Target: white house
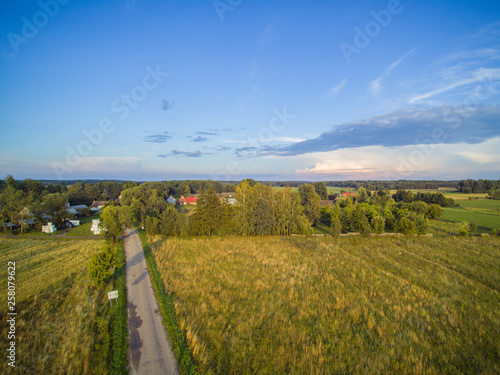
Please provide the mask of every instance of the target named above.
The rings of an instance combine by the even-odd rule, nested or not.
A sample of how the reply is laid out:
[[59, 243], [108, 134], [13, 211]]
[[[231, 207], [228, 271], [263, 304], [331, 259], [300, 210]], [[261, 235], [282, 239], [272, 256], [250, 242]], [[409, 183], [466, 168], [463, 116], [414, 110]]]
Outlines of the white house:
[[175, 205], [177, 202], [177, 201], [171, 194], [168, 199], [167, 197], [167, 202]]
[[57, 231], [57, 228], [53, 224], [52, 222], [48, 222], [47, 225], [42, 226], [42, 232], [45, 233], [53, 233]]
[[90, 230], [95, 234], [93, 235], [98, 235], [100, 234], [102, 229], [100, 226], [100, 219], [93, 219], [92, 221], [92, 225]]

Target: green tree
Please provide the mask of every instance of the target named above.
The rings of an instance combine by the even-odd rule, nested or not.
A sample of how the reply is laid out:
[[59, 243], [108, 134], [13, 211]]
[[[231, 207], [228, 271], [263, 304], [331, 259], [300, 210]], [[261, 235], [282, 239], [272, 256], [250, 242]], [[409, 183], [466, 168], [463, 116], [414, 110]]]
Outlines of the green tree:
[[66, 208], [66, 204], [68, 200], [66, 194], [56, 193], [45, 195], [43, 199], [43, 203], [41, 207], [42, 214], [50, 218], [50, 219], [56, 227], [60, 227], [63, 222], [66, 218], [71, 218], [71, 215], [67, 212]]
[[197, 201], [197, 207], [191, 218], [190, 228], [190, 232], [195, 235], [212, 235], [220, 229], [223, 210], [222, 202], [211, 186], [205, 193], [202, 189]]
[[368, 194], [365, 188], [364, 187], [360, 187], [358, 190], [358, 193], [356, 198], [358, 203], [364, 203], [368, 201]]
[[385, 228], [385, 218], [381, 216], [374, 216], [371, 221], [371, 225], [373, 229], [374, 232], [380, 234], [384, 232]]
[[2, 208], [2, 210], [8, 218], [10, 222], [10, 233], [12, 233], [12, 228], [19, 218], [20, 214], [23, 209], [23, 195], [22, 191], [16, 188], [15, 180], [7, 184], [7, 188], [4, 190], [0, 196], [0, 205]]
[[105, 280], [109, 274], [111, 269], [116, 265], [116, 248], [105, 245], [100, 252], [96, 253], [91, 256], [90, 261], [88, 268], [88, 274], [91, 280], [96, 287], [100, 287], [104, 285]]
[[319, 224], [320, 216], [320, 198], [316, 192], [313, 185], [309, 184], [305, 184], [300, 186], [299, 187], [299, 193], [301, 197], [301, 203], [304, 208], [304, 213], [308, 220], [311, 225]]
[[322, 201], [323, 200], [327, 200], [328, 198], [328, 192], [326, 184], [323, 182], [314, 182], [313, 185], [316, 192]]
[[256, 202], [254, 198], [254, 193], [248, 181], [246, 180], [242, 180], [236, 189], [236, 197], [237, 203], [235, 215], [235, 228], [237, 232], [243, 235], [247, 235], [252, 234], [252, 228], [250, 222], [255, 206]]
[[100, 218], [102, 227], [105, 231], [105, 237], [108, 241], [112, 243], [116, 243], [119, 237], [123, 231], [123, 216], [121, 212], [121, 207], [117, 206], [106, 206], [101, 213]]
[[254, 234], [259, 235], [268, 235], [272, 234], [275, 224], [274, 218], [271, 205], [269, 203], [265, 198], [261, 197], [258, 200], [250, 220], [250, 223], [254, 229]]
[[342, 225], [338, 216], [337, 216], [332, 219], [331, 230], [331, 234], [334, 236], [338, 236], [341, 234], [342, 230]]
[[500, 189], [492, 189], [488, 191], [488, 194], [491, 199], [500, 200]]
[[416, 233], [417, 231], [416, 227], [414, 222], [407, 217], [403, 215], [399, 220], [395, 228], [396, 232], [402, 233], [406, 235]]
[[437, 204], [436, 204], [433, 203], [428, 205], [427, 212], [426, 216], [432, 219], [434, 219], [440, 216], [444, 213], [444, 210]]

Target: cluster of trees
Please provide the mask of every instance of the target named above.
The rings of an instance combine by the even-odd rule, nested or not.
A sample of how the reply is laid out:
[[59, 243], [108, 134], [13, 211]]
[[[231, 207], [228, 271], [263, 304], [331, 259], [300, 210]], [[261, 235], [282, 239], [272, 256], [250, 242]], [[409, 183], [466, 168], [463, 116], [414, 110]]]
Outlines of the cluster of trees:
[[447, 198], [441, 193], [417, 192], [416, 194], [408, 190], [399, 190], [392, 196], [395, 202], [402, 202], [409, 203], [419, 201], [424, 202], [428, 204], [436, 204], [442, 207], [458, 207], [459, 205], [451, 198]]
[[320, 223], [329, 226], [333, 235], [353, 231], [365, 234], [392, 231], [408, 234], [413, 233], [426, 233], [428, 229], [427, 219], [439, 217], [443, 212], [442, 206], [449, 204], [441, 194], [420, 195], [401, 190], [396, 195], [397, 203], [388, 190], [370, 192], [362, 187], [358, 190], [356, 198], [349, 196], [340, 196], [333, 207], [320, 207], [321, 197], [327, 195], [325, 183], [301, 184], [295, 193], [288, 187], [278, 190], [270, 186], [247, 180], [243, 180], [236, 188], [236, 205], [231, 205], [224, 201], [210, 185], [207, 190], [201, 190], [196, 207], [190, 216], [184, 210], [166, 202], [168, 190], [162, 189], [161, 183], [146, 183], [122, 192], [121, 204], [129, 210], [131, 220], [142, 222], [148, 234], [161, 234], [173, 236], [192, 235], [236, 234], [241, 235], [277, 235], [306, 234], [311, 232], [311, 227]]
[[491, 189], [488, 193], [490, 199], [500, 200], [500, 189]]
[[438, 187], [451, 187], [455, 188], [457, 184], [457, 181], [422, 180], [401, 180], [393, 181], [384, 180], [380, 181], [327, 181], [325, 185], [329, 186], [344, 187], [348, 188], [359, 189], [361, 186], [370, 191], [381, 190], [415, 189], [438, 189]]
[[55, 225], [62, 224], [63, 220], [70, 216], [66, 210], [66, 204], [68, 200], [67, 194], [59, 192], [55, 192], [51, 193], [41, 182], [32, 180], [17, 181], [11, 176], [7, 176], [3, 189], [0, 193], [0, 222], [6, 232], [8, 227], [11, 234], [14, 226], [20, 227], [22, 234], [28, 225], [28, 220], [34, 220], [36, 226], [39, 228], [46, 222], [49, 216]]
[[500, 189], [500, 180], [485, 180], [481, 179], [477, 180], [468, 179], [459, 181], [457, 187], [457, 191], [467, 194], [474, 193], [487, 193], [492, 190]]
[[359, 232], [365, 235], [373, 233], [383, 233], [387, 231], [399, 232], [406, 234], [425, 234], [428, 230], [428, 218], [436, 218], [443, 214], [443, 210], [438, 204], [415, 201], [408, 203], [402, 202], [396, 203], [387, 195], [380, 196], [378, 192], [374, 192], [370, 198], [361, 203], [354, 204], [352, 199], [344, 198], [347, 203], [342, 209], [339, 201], [332, 209], [329, 205], [321, 208], [321, 223], [330, 226], [332, 235], [338, 235], [343, 232]]
[[121, 204], [129, 207], [132, 218], [144, 223], [146, 231], [151, 234], [161, 234], [177, 236], [186, 234], [197, 235], [228, 234], [253, 235], [277, 235], [304, 234], [309, 232], [312, 224], [319, 220], [319, 197], [311, 184], [301, 194], [293, 192], [289, 187], [277, 192], [272, 187], [245, 180], [236, 187], [236, 194], [237, 204], [233, 206], [222, 200], [211, 185], [207, 190], [202, 190], [197, 200], [197, 207], [189, 219], [185, 213], [165, 201], [165, 194], [157, 189], [148, 189], [146, 184], [122, 192]]

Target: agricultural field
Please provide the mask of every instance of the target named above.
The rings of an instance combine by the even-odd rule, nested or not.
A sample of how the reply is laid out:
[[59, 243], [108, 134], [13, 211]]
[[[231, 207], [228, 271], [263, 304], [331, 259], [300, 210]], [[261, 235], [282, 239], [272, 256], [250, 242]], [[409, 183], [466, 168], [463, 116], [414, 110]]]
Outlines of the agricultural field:
[[343, 373], [500, 373], [500, 239], [495, 237], [477, 238], [442, 237], [438, 238], [407, 237], [389, 238], [273, 237], [173, 238], [150, 237], [150, 245], [167, 291], [173, 295], [179, 323], [186, 336], [200, 373], [284, 373], [307, 374]]
[[444, 208], [444, 213], [441, 217], [441, 219], [453, 222], [467, 222], [474, 221], [479, 227], [480, 231], [485, 232], [489, 232], [494, 229], [500, 229], [500, 201], [488, 199], [478, 199], [468, 200], [459, 200], [460, 208]]
[[[43, 374], [73, 373], [84, 374], [92, 374], [107, 373], [108, 354], [107, 349], [111, 340], [109, 336], [109, 306], [105, 289], [95, 290], [86, 274], [90, 255], [97, 252], [104, 242], [95, 240], [41, 239], [22, 239], [0, 239], [0, 279], [7, 285], [7, 262], [16, 261], [15, 283], [16, 287], [16, 353], [17, 357], [16, 368], [18, 373]], [[0, 332], [1, 337], [6, 338], [8, 328], [6, 311], [7, 307], [6, 293], [1, 293], [0, 304], [3, 310]], [[7, 361], [3, 360], [0, 366], [0, 373], [7, 373]]]

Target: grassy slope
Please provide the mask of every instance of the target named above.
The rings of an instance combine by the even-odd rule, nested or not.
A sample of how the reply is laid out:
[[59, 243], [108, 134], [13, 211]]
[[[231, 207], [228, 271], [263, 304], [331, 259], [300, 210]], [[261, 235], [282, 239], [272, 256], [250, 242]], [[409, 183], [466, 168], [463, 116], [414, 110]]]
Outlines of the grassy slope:
[[178, 319], [202, 373], [402, 373], [406, 372], [451, 373], [500, 373], [500, 311], [500, 241], [496, 238], [280, 238], [236, 238], [164, 239], [157, 237], [152, 240], [152, 249], [167, 290], [173, 292]]
[[[110, 308], [107, 299], [107, 290], [97, 290], [91, 285], [87, 275], [87, 266], [90, 255], [98, 251], [104, 242], [92, 240], [66, 240], [0, 239], [0, 262], [5, 265], [10, 261], [16, 261], [16, 305], [18, 314], [16, 327], [17, 355], [16, 367], [19, 373], [55, 374], [59, 373], [106, 374], [109, 366], [120, 367], [115, 373], [122, 373], [127, 363], [119, 360], [123, 357], [123, 342], [125, 337], [125, 354], [127, 337], [123, 335], [123, 324], [114, 318], [117, 307]], [[6, 338], [7, 332], [6, 315], [2, 314], [0, 335]], [[7, 266], [0, 268], [0, 280], [6, 280]], [[6, 307], [6, 297], [3, 293], [0, 298], [0, 306]], [[0, 372], [6, 372], [7, 361], [1, 361]], [[116, 345], [119, 351], [110, 349], [110, 345]], [[109, 331], [110, 319], [112, 327], [111, 336]], [[126, 307], [121, 306], [125, 312]]]

